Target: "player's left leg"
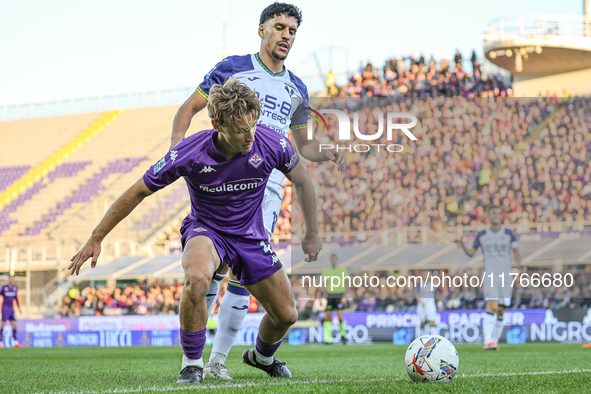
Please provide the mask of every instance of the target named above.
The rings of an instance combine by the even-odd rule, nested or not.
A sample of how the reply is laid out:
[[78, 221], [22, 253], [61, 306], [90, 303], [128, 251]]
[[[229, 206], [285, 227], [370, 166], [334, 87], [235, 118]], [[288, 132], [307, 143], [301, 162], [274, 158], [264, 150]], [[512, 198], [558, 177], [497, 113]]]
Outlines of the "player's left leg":
[[211, 312], [217, 300], [218, 295], [221, 284], [229, 269], [226, 264], [222, 264], [222, 265], [217, 271], [213, 279], [210, 283], [206, 296], [206, 302], [207, 306], [208, 316], [211, 315]]
[[425, 335], [430, 335], [435, 332], [434, 328], [436, 327], [436, 322], [433, 320], [428, 320], [426, 326], [425, 331]]
[[291, 373], [284, 363], [274, 358], [275, 353], [281, 344], [281, 340], [287, 331], [297, 320], [298, 314], [295, 301], [289, 280], [283, 267], [270, 276], [252, 285], [246, 285], [247, 288], [265, 309], [266, 313], [261, 322], [255, 348], [243, 352], [243, 360], [246, 364], [263, 370], [273, 377], [292, 377]]
[[[494, 325], [492, 336], [493, 341], [497, 346], [498, 350], [498, 346], [499, 340], [502, 334], [504, 325], [503, 324], [504, 314], [506, 306], [500, 303], [498, 307], [497, 313]], [[508, 304], [505, 299], [504, 304]]]
[[341, 298], [337, 307], [337, 314], [339, 322], [340, 332], [341, 337], [341, 341], [344, 345], [347, 342], [345, 337], [346, 333], [344, 324], [343, 315], [343, 310], [344, 306]]
[[5, 323], [4, 316], [2, 316], [1, 326], [0, 331], [0, 348], [4, 347], [3, 346], [3, 330], [4, 332]]
[[24, 346], [18, 342], [17, 337], [17, 324], [16, 320], [13, 315], [13, 317], [12, 320], [10, 322], [12, 327], [13, 339], [14, 347], [17, 348], [23, 348]]
[[496, 350], [498, 347], [493, 338], [493, 333], [495, 322], [495, 316], [497, 312], [498, 308], [498, 299], [486, 299], [487, 307], [485, 316], [484, 316], [482, 325], [484, 340], [484, 350]]
[[429, 335], [433, 334], [434, 330], [433, 328], [436, 327], [436, 311], [437, 311], [434, 298], [430, 298], [425, 300], [426, 320], [425, 335]]
[[204, 369], [204, 375], [208, 378], [216, 378], [226, 380], [233, 379], [225, 365], [228, 354], [238, 334], [240, 328], [247, 314], [250, 301], [250, 294], [238, 281], [234, 275], [230, 273], [226, 292], [223, 297], [219, 310], [218, 317], [219, 324], [217, 333], [214, 339], [212, 351], [210, 358]]
[[327, 305], [325, 311], [325, 316], [323, 321], [324, 335], [324, 343], [329, 344], [333, 343], [332, 342], [332, 314], [333, 306], [331, 303], [331, 299], [330, 296], [327, 300]]

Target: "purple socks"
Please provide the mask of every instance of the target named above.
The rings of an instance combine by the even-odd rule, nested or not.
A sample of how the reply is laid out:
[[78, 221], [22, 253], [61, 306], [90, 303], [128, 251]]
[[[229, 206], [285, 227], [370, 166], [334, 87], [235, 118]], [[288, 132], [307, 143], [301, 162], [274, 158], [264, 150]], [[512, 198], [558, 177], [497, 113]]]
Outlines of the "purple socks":
[[261, 336], [257, 336], [255, 348], [257, 352], [266, 357], [273, 357], [274, 354], [280, 346], [282, 341], [281, 340], [273, 344], [267, 344], [262, 341], [260, 337]]
[[206, 340], [206, 329], [194, 332], [188, 332], [180, 329], [180, 334], [181, 344], [183, 348], [184, 355], [188, 358], [192, 360], [197, 360], [201, 358], [204, 347]]

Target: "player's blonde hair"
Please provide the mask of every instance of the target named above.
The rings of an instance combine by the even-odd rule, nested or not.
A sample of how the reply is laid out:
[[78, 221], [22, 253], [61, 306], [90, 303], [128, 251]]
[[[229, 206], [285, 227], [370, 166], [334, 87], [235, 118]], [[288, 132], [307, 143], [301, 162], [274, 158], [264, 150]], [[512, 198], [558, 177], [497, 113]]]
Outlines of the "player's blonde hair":
[[207, 106], [209, 117], [221, 126], [235, 126], [242, 127], [247, 124], [246, 117], [248, 114], [252, 114], [254, 120], [259, 118], [261, 110], [261, 101], [257, 98], [256, 93], [245, 84], [231, 77], [223, 85], [217, 84], [213, 85], [210, 89], [209, 98]]

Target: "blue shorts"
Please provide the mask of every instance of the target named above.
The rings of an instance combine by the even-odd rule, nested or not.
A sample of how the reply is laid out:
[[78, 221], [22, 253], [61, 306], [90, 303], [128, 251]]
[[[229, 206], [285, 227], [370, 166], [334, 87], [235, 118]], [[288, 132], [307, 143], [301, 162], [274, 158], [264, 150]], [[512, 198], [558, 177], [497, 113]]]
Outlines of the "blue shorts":
[[190, 217], [186, 217], [181, 228], [181, 240], [184, 251], [185, 246], [189, 239], [196, 236], [205, 236], [212, 240], [222, 262], [227, 264], [243, 286], [253, 285], [260, 281], [269, 277], [283, 267], [272, 248], [268, 239], [261, 239], [257, 240], [223, 234], [220, 234], [203, 224]]

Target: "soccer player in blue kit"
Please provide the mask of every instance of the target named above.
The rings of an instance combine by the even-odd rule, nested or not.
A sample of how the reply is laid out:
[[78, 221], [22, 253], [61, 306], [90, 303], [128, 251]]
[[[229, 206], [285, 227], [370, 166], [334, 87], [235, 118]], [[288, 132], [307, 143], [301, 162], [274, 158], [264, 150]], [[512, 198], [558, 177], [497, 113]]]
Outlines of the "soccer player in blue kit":
[[289, 280], [280, 262], [269, 243], [262, 216], [262, 203], [267, 183], [274, 168], [280, 171], [294, 184], [307, 229], [301, 246], [309, 261], [316, 260], [321, 248], [318, 229], [315, 191], [296, 151], [286, 138], [265, 126], [256, 123], [261, 111], [261, 102], [249, 87], [232, 77], [222, 85], [212, 85], [207, 109], [214, 129], [201, 131], [181, 141], [148, 171], [112, 205], [81, 250], [71, 259], [70, 274], [78, 274], [85, 261], [92, 257], [91, 267], [95, 268], [103, 238], [145, 198], [183, 176], [187, 183], [191, 201], [191, 213], [185, 218], [181, 229], [183, 249], [182, 265], [185, 273], [185, 281], [180, 307], [180, 335], [183, 354], [181, 375], [176, 383], [199, 383], [203, 378], [203, 366], [202, 354], [206, 338], [206, 324], [208, 319], [206, 296], [211, 280], [224, 262], [230, 267], [242, 286], [255, 296], [267, 312], [261, 322], [255, 348], [243, 352], [243, 362], [260, 369], [275, 377], [292, 377], [286, 365], [273, 357], [284, 335], [297, 318], [297, 312]]
[[[334, 161], [341, 172], [345, 167], [345, 158], [343, 153], [319, 149], [319, 143], [317, 139], [308, 140], [306, 133], [308, 118], [308, 94], [306, 86], [301, 80], [284, 66], [284, 62], [294, 42], [297, 30], [302, 22], [301, 11], [294, 5], [276, 2], [264, 9], [260, 17], [258, 32], [261, 39], [261, 45], [258, 53], [241, 56], [230, 56], [222, 60], [209, 72], [193, 94], [179, 109], [174, 120], [171, 141], [171, 149], [184, 137], [194, 115], [205, 108], [209, 99], [210, 89], [213, 84], [222, 84], [230, 75], [249, 86], [263, 102], [263, 108], [257, 121], [287, 138], [291, 128], [293, 138], [302, 157], [313, 162]], [[226, 358], [234, 342], [248, 311], [250, 293], [237, 282], [230, 271], [227, 290], [220, 305], [218, 317], [219, 323], [210, 358], [205, 367], [205, 378], [232, 379], [225, 365]], [[269, 179], [262, 204], [265, 229], [271, 239], [281, 207], [283, 175], [280, 171], [274, 170]], [[217, 298], [221, 282], [227, 271], [224, 266], [211, 283], [207, 295], [208, 310], [211, 311]]]
[[15, 300], [19, 309], [19, 313], [22, 313], [17, 295], [18, 289], [14, 280], [14, 276], [10, 274], [8, 282], [0, 288], [0, 295], [2, 298], [2, 312], [0, 332], [0, 349], [3, 345], [3, 333], [6, 321], [10, 321], [12, 328], [14, 343], [14, 347], [23, 347], [17, 340], [17, 323], [15, 318], [14, 305]]

